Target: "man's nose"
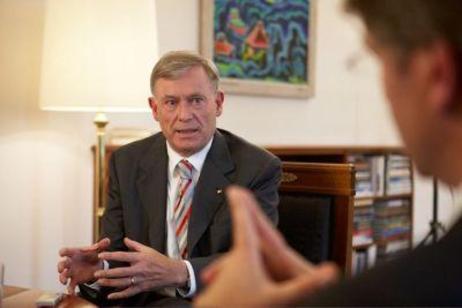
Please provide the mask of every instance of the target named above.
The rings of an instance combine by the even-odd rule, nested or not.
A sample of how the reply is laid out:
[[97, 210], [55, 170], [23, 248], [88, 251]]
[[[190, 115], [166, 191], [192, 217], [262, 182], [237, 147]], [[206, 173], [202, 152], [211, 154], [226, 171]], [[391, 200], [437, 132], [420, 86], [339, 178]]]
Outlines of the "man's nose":
[[191, 119], [193, 114], [192, 109], [190, 105], [187, 101], [181, 101], [178, 107], [178, 116], [179, 120], [183, 121], [187, 121]]

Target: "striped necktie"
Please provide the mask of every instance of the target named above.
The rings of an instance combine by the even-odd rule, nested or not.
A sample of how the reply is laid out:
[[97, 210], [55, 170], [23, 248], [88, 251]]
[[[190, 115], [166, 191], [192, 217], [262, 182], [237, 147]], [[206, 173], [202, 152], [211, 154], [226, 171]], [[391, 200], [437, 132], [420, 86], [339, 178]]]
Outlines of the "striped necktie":
[[194, 168], [187, 160], [183, 159], [177, 165], [176, 169], [180, 177], [177, 196], [174, 205], [174, 211], [175, 233], [178, 245], [180, 256], [184, 259], [186, 258], [188, 253], [187, 248], [187, 235], [189, 219], [191, 212], [191, 207], [194, 189], [192, 174]]

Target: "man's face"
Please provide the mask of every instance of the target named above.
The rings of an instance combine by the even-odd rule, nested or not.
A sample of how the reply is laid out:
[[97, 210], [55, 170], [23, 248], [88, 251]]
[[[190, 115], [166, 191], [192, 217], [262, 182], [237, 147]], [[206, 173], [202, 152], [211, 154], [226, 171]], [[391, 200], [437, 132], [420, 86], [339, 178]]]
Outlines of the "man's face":
[[149, 101], [155, 120], [159, 122], [162, 131], [167, 140], [172, 148], [181, 155], [187, 157], [201, 150], [208, 142], [215, 132], [216, 126], [216, 118], [221, 115], [223, 106], [224, 96], [222, 92], [215, 90], [207, 75], [202, 67], [193, 67], [182, 74], [179, 78], [174, 80], [164, 79], [160, 79], [155, 83], [154, 96]]
[[376, 55], [381, 65], [382, 78], [385, 94], [390, 104], [397, 124], [403, 140], [409, 152], [413, 157], [420, 172], [427, 174], [433, 172], [435, 155], [438, 148], [439, 141], [434, 123], [434, 114], [428, 103], [428, 99], [429, 95], [428, 91], [428, 68], [426, 71], [425, 57], [423, 57], [417, 52], [411, 54], [403, 63], [394, 49], [381, 46], [369, 35], [366, 40], [368, 45]]

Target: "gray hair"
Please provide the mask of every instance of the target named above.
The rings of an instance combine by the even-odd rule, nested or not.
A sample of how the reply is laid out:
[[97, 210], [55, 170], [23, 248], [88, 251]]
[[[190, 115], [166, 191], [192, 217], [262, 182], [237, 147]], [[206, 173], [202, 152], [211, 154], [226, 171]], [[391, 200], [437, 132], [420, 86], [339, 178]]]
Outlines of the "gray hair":
[[219, 85], [219, 73], [215, 64], [211, 61], [197, 54], [186, 51], [171, 51], [162, 56], [156, 64], [153, 69], [150, 80], [151, 93], [154, 95], [155, 85], [158, 80], [162, 78], [172, 80], [177, 79], [186, 71], [194, 67], [202, 67], [206, 73], [214, 89], [217, 90]]

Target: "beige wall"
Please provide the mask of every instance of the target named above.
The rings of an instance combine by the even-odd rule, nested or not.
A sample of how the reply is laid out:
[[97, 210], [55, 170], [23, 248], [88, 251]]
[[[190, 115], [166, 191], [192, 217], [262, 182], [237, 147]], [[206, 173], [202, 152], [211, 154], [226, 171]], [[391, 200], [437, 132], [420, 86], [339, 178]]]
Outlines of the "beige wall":
[[[44, 6], [43, 0], [0, 0], [0, 244], [0, 258], [6, 265], [6, 283], [50, 289], [59, 289], [55, 271], [59, 248], [65, 245], [81, 245], [91, 243], [92, 166], [90, 148], [95, 141], [91, 114], [60, 113], [46, 112], [38, 110], [37, 94], [39, 79]], [[227, 96], [224, 114], [218, 124], [258, 144], [346, 145], [394, 145], [400, 144], [378, 86], [377, 71], [370, 57], [363, 55], [353, 70], [347, 70], [346, 61], [361, 50], [360, 39], [351, 23], [340, 14], [337, 0], [319, 0], [317, 33], [316, 94], [314, 98], [301, 100], [239, 96]], [[157, 0], [160, 49], [161, 53], [171, 49], [198, 49], [198, 0]], [[416, 202], [419, 209], [415, 216], [415, 238], [420, 238], [427, 228], [431, 191], [427, 181], [418, 180]], [[149, 114], [110, 114], [111, 127], [138, 127], [158, 130], [158, 125], [153, 123]], [[442, 210], [445, 220], [451, 215], [452, 207], [448, 206]]]

